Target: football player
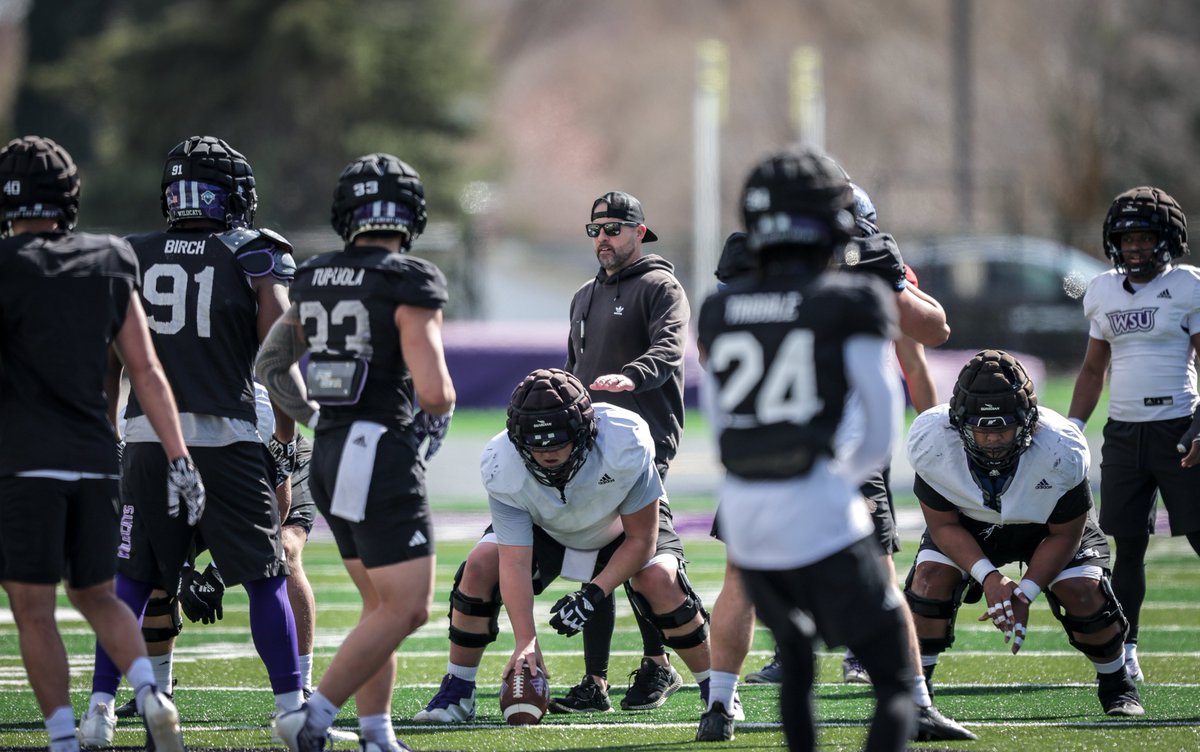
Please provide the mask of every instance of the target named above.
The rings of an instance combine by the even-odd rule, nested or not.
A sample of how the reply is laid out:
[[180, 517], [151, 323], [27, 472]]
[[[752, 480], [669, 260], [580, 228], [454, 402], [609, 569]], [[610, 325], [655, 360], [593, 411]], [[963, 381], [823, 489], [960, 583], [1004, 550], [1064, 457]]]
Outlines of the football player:
[[[423, 186], [417, 171], [394, 156], [377, 152], [352, 161], [340, 174], [334, 192], [331, 223], [346, 243], [344, 250], [315, 256], [303, 265], [292, 288], [292, 305], [271, 331], [258, 358], [256, 372], [276, 403], [316, 431], [309, 483], [317, 507], [329, 523], [345, 566], [364, 601], [361, 621], [345, 638], [304, 708], [276, 717], [275, 732], [292, 752], [321, 750], [340, 706], [355, 695], [364, 752], [393, 752], [407, 748], [396, 739], [390, 717], [396, 647], [428, 619], [435, 569], [433, 532], [425, 490], [425, 464], [439, 448], [450, 422], [456, 395], [444, 359], [441, 331], [447, 292], [445, 278], [433, 263], [406, 254], [428, 221]], [[307, 350], [311, 353], [303, 378], [296, 364]]]
[[[136, 393], [127, 405], [121, 493], [122, 539], [118, 551], [117, 593], [140, 618], [155, 587], [177, 598], [182, 568], [200, 534], [228, 586], [243, 585], [249, 595], [251, 632], [268, 674], [277, 711], [299, 708], [302, 700], [294, 621], [286, 596], [286, 567], [279, 532], [279, 516], [273, 492], [276, 463], [257, 434], [252, 367], [260, 342], [286, 304], [286, 285], [296, 270], [287, 241], [269, 230], [252, 228], [258, 201], [252, 169], [244, 156], [218, 137], [193, 135], [168, 152], [161, 183], [161, 205], [167, 229], [129, 237], [142, 269], [139, 290], [151, 335], [179, 404], [184, 438], [199, 468], [209, 477], [206, 514], [189, 520], [169, 518], [161, 509], [162, 481], [168, 467]], [[106, 652], [98, 645], [89, 708], [79, 727], [84, 746], [109, 747], [115, 730], [114, 696], [121, 674]], [[292, 441], [293, 424], [286, 414], [277, 413], [276, 440], [281, 455]]]
[[1115, 269], [1092, 279], [1084, 296], [1084, 311], [1090, 322], [1088, 346], [1076, 383], [1068, 415], [1082, 429], [1097, 405], [1110, 367], [1109, 418], [1103, 429], [1100, 524], [1116, 545], [1111, 585], [1131, 625], [1124, 645], [1127, 669], [1136, 682], [1144, 678], [1137, 654], [1140, 613], [1146, 590], [1145, 558], [1156, 515], [1155, 495], [1160, 494], [1168, 516], [1171, 535], [1184, 535], [1195, 551], [1200, 554], [1200, 397], [1197, 392], [1195, 357], [1200, 347], [1200, 269], [1176, 261], [1188, 253], [1186, 216], [1177, 201], [1159, 188], [1137, 187], [1115, 197], [1103, 224], [1103, 246]]
[[[871, 673], [877, 702], [866, 744], [867, 750], [902, 749], [917, 719], [910, 695], [913, 671], [904, 642], [900, 597], [881, 564], [870, 518], [857, 486], [887, 459], [898, 412], [898, 386], [885, 369], [888, 344], [896, 335], [896, 304], [883, 284], [868, 276], [829, 273], [829, 266], [853, 236], [853, 192], [842, 167], [817, 149], [801, 145], [769, 156], [749, 173], [741, 204], [749, 247], [759, 269], [706, 299], [700, 314], [699, 342], [706, 365], [706, 399], [726, 473], [719, 490], [718, 522], [728, 553], [759, 616], [775, 636], [784, 672], [780, 711], [789, 748], [811, 750], [816, 744], [812, 700], [814, 639], [850, 646]], [[857, 445], [834, 459], [834, 437], [850, 389], [859, 392], [864, 427]], [[731, 738], [733, 717], [714, 687], [710, 708], [702, 718], [698, 738]]]
[[[953, 644], [955, 619], [961, 602], [973, 603], [985, 596], [987, 609], [979, 621], [992, 621], [1016, 655], [1027, 637], [1031, 604], [1043, 592], [1072, 644], [1096, 666], [1100, 704], [1109, 716], [1140, 716], [1144, 713], [1136, 687], [1126, 671], [1122, 646], [1128, 623], [1108, 580], [1109, 546], [1095, 519], [1088, 478], [1088, 448], [1081, 432], [1058, 413], [1038, 405], [1034, 386], [1019, 361], [1004, 351], [984, 350], [972, 357], [960, 372], [950, 402], [922, 413], [913, 423], [908, 438], [908, 454], [916, 475], [914, 489], [928, 525], [904, 591], [915, 617], [925, 674], [931, 680], [939, 655]], [[1014, 561], [1026, 567], [1020, 583], [1010, 580], [996, 568]]]
[[507, 428], [488, 443], [481, 457], [481, 479], [488, 493], [492, 524], [457, 572], [451, 596], [450, 661], [438, 692], [414, 719], [435, 722], [465, 722], [474, 718], [476, 677], [484, 649], [498, 637], [498, 614], [504, 603], [517, 643], [502, 675], [528, 667], [536, 673], [546, 674], [533, 616], [533, 600], [558, 576], [585, 583], [555, 603], [550, 624], [560, 635], [573, 636], [582, 630], [616, 588], [629, 581], [632, 602], [695, 674], [709, 669], [708, 623], [700, 601], [684, 574], [682, 545], [660, 503], [665, 491], [654, 460], [654, 442], [646, 421], [632, 411], [604, 403], [593, 403], [587, 390], [576, 376], [558, 369], [540, 369], [530, 373], [514, 391], [508, 410]]
[[52, 752], [79, 750], [68, 692], [68, 664], [54, 615], [56, 584], [66, 576], [68, 598], [95, 630], [97, 638], [135, 689], [137, 710], [143, 717], [153, 746], [160, 750], [184, 750], [177, 710], [156, 684], [135, 617], [114, 592], [118, 535], [117, 505], [118, 449], [105, 392], [110, 347], [128, 369], [133, 390], [144, 406], [148, 430], [161, 439], [156, 460], [163, 466], [154, 500], [164, 518], [194, 518], [204, 510], [205, 491], [184, 441], [175, 402], [147, 331], [145, 315], [138, 298], [138, 260], [128, 243], [115, 237], [72, 232], [79, 210], [80, 178], [68, 152], [49, 138], [30, 136], [10, 141], [0, 152], [0, 361], [0, 422], [0, 580], [12, 608], [29, 681], [44, 717]]

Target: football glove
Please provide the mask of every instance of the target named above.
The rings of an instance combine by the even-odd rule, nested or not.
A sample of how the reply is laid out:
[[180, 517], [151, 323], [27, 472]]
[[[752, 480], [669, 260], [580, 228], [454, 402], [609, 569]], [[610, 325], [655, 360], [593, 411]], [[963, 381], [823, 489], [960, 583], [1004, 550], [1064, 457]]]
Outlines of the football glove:
[[594, 615], [597, 605], [606, 598], [602, 589], [592, 583], [587, 583], [579, 590], [562, 597], [554, 605], [551, 610], [553, 615], [550, 620], [550, 624], [560, 635], [571, 636], [580, 632], [590, 618]]
[[169, 464], [167, 474], [167, 495], [168, 515], [174, 518], [180, 515], [181, 505], [186, 506], [188, 526], [195, 526], [199, 521], [203, 513], [206, 499], [204, 486], [200, 476], [190, 457], [185, 455], [172, 460]]
[[295, 439], [286, 443], [280, 441], [272, 434], [268, 444], [268, 449], [274, 460], [275, 468], [274, 487], [278, 488], [295, 472], [297, 460], [296, 456], [297, 444]]
[[453, 413], [453, 407], [449, 412], [442, 416], [433, 416], [424, 411], [420, 411], [413, 417], [412, 430], [417, 440], [418, 450], [423, 441], [428, 437], [429, 441], [423, 458], [428, 461], [439, 451], [449, 427]]
[[222, 598], [225, 588], [222, 576], [214, 564], [210, 563], [202, 574], [197, 572], [190, 566], [185, 566], [182, 578], [179, 599], [182, 609], [190, 621], [211, 624], [223, 618]]
[[881, 233], [865, 238], [858, 239], [848, 245], [845, 254], [845, 268], [851, 271], [875, 274], [897, 292], [903, 291], [907, 285], [906, 276], [906, 268], [895, 240], [890, 234]]
[[1190, 451], [1192, 443], [1200, 439], [1200, 410], [1195, 415], [1191, 424], [1181, 437], [1177, 445], [1177, 451], [1181, 454], [1186, 454]]

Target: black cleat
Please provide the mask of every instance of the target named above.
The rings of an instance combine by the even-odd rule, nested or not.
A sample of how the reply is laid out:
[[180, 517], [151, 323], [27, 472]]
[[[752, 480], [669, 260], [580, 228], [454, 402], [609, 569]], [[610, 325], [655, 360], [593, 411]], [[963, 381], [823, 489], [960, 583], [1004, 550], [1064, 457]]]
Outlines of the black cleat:
[[722, 702], [716, 700], [711, 708], [702, 714], [696, 735], [695, 740], [703, 742], [708, 741], [731, 741], [734, 737], [734, 716], [727, 712]]
[[[127, 718], [135, 718], [139, 716], [136, 705], [136, 697], [131, 697], [130, 700], [115, 709], [114, 714], [118, 719]], [[169, 700], [173, 700], [173, 690], [171, 693], [163, 692], [163, 695]], [[172, 690], [177, 686], [178, 680], [175, 678], [172, 679]]]
[[1098, 696], [1105, 713], [1110, 716], [1138, 717], [1144, 715], [1145, 711], [1140, 700], [1140, 696], [1134, 683], [1129, 677], [1127, 671], [1123, 669], [1115, 674], [1098, 674]]
[[918, 708], [918, 722], [914, 741], [961, 740], [977, 740], [978, 736], [952, 719], [944, 716], [935, 706], [931, 705], [927, 707]]
[[660, 707], [676, 691], [682, 686], [682, 677], [671, 665], [662, 666], [647, 658], [643, 658], [640, 667], [629, 675], [633, 680], [620, 703], [622, 710], [646, 710]]
[[552, 698], [548, 706], [549, 711], [556, 714], [575, 713], [611, 712], [613, 708], [606, 689], [597, 684], [590, 675], [585, 675], [579, 684], [571, 688], [565, 697], [557, 698]]

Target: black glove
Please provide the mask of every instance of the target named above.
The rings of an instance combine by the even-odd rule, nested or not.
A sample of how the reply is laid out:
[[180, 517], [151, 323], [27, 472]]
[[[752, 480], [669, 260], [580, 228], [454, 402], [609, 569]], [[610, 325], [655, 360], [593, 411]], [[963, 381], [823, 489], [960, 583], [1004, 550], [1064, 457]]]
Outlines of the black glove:
[[1191, 444], [1195, 441], [1200, 440], [1200, 410], [1198, 410], [1194, 416], [1191, 424], [1181, 437], [1177, 445], [1177, 451], [1181, 454], [1187, 454], [1191, 449]]
[[272, 434], [268, 444], [268, 449], [275, 463], [274, 487], [278, 488], [295, 472], [297, 459], [296, 455], [297, 444], [295, 439], [286, 443], [280, 441]]
[[225, 588], [222, 577], [214, 564], [210, 563], [203, 573], [197, 573], [191, 566], [186, 566], [182, 577], [179, 599], [183, 611], [191, 622], [199, 621], [205, 624], [211, 624], [223, 618], [222, 598]]
[[897, 292], [903, 291], [907, 285], [906, 276], [906, 268], [895, 240], [890, 234], [880, 233], [869, 237], [856, 239], [846, 246], [844, 264], [847, 270], [875, 274]]
[[206, 499], [204, 485], [197, 470], [190, 457], [183, 456], [170, 461], [167, 473], [167, 492], [168, 515], [172, 517], [179, 517], [181, 504], [186, 505], [188, 526], [196, 526], [203, 513]]
[[553, 615], [550, 620], [550, 624], [560, 635], [569, 636], [577, 634], [583, 629], [587, 621], [594, 615], [597, 605], [606, 598], [602, 589], [592, 583], [587, 583], [579, 590], [564, 596], [555, 603], [551, 610]]
[[450, 425], [453, 412], [453, 407], [450, 412], [441, 416], [433, 416], [424, 411], [420, 411], [413, 417], [412, 430], [417, 440], [418, 448], [427, 436], [430, 441], [423, 457], [427, 462], [438, 452]]

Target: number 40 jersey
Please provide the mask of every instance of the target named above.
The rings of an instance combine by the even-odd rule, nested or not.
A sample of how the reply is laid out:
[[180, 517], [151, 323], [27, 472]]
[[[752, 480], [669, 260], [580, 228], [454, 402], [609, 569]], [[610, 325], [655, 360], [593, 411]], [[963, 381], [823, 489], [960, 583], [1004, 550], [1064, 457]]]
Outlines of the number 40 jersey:
[[721, 460], [730, 474], [748, 480], [772, 480], [806, 476], [816, 459], [832, 457], [834, 436], [841, 419], [848, 386], [844, 353], [847, 340], [859, 335], [890, 340], [896, 335], [895, 305], [885, 299], [886, 289], [865, 276], [828, 272], [821, 274], [774, 275], [764, 279], [746, 278], [708, 297], [701, 310], [698, 339], [707, 357], [706, 368], [717, 384], [714, 397]]

